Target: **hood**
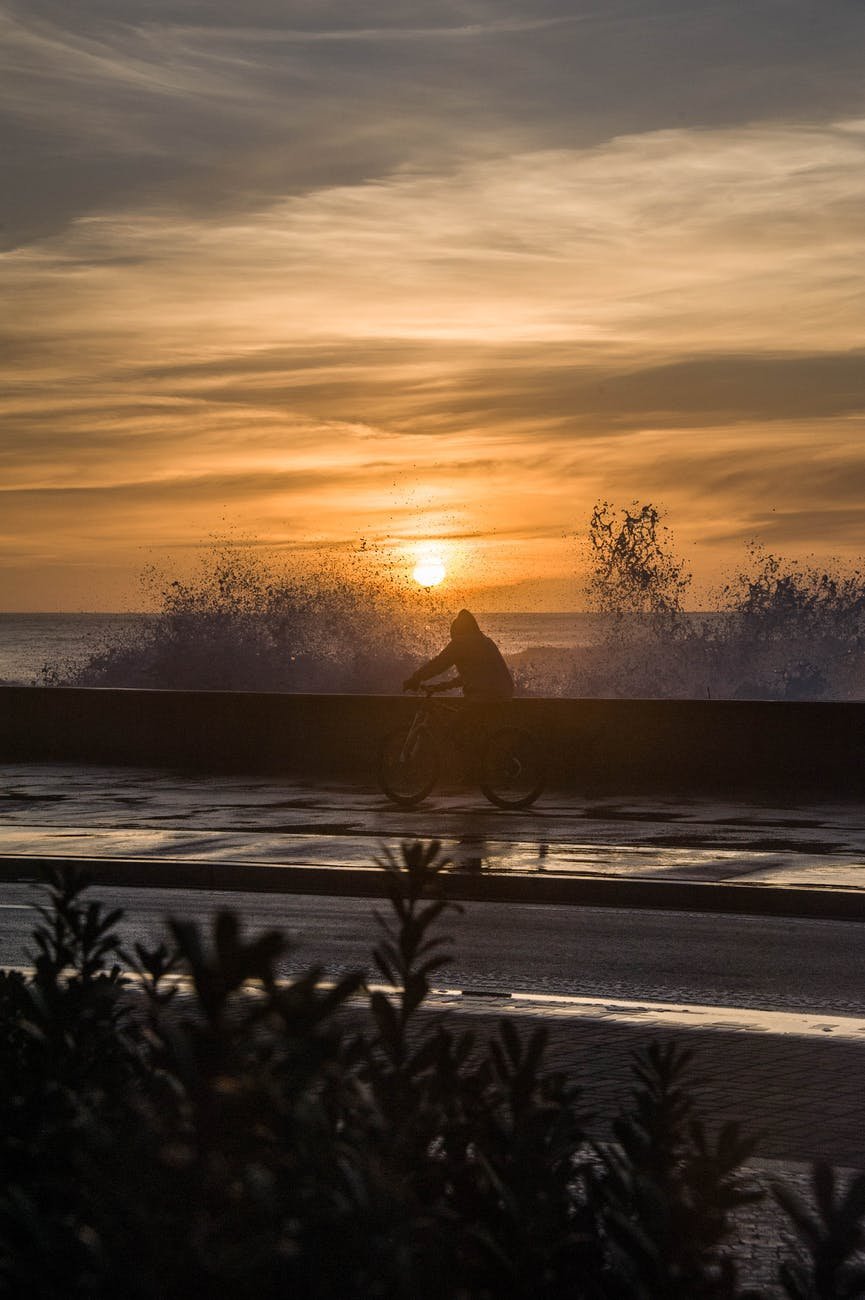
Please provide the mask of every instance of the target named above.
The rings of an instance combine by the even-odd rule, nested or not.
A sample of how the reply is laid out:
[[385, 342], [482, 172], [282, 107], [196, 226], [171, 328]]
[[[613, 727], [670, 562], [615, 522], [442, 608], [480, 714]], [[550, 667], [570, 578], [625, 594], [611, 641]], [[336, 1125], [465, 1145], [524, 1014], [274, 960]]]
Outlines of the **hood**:
[[467, 609], [461, 609], [454, 620], [451, 625], [450, 633], [452, 638], [470, 635], [481, 635], [480, 629], [473, 615]]

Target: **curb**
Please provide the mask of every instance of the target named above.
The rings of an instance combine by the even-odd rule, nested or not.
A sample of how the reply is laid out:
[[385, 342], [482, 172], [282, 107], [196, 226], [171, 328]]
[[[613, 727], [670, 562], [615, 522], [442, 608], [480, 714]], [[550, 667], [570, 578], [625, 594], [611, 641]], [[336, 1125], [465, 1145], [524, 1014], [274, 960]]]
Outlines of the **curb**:
[[[466, 901], [647, 909], [865, 922], [865, 890], [749, 884], [652, 880], [624, 877], [563, 876], [447, 871], [440, 876], [448, 899]], [[88, 876], [93, 883], [121, 887], [145, 887], [379, 898], [385, 894], [383, 873], [376, 868], [301, 866], [235, 862], [209, 862], [181, 859], [107, 858], [18, 855], [0, 855], [0, 882], [38, 882], [49, 872], [72, 867]]]

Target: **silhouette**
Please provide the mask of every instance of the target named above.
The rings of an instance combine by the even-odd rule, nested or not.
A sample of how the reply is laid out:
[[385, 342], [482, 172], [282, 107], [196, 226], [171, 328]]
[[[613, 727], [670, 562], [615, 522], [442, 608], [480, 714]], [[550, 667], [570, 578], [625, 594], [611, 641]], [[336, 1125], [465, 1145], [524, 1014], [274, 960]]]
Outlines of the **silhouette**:
[[458, 676], [451, 680], [451, 684], [461, 686], [464, 697], [477, 701], [509, 700], [514, 694], [513, 679], [497, 645], [490, 637], [482, 633], [473, 615], [467, 609], [461, 609], [451, 625], [449, 643], [440, 653], [416, 670], [403, 684], [403, 690], [416, 690], [423, 681], [440, 675], [455, 666]]
[[485, 865], [486, 845], [486, 839], [481, 835], [470, 833], [459, 837], [453, 852], [453, 858], [452, 869], [475, 874], [483, 871]]

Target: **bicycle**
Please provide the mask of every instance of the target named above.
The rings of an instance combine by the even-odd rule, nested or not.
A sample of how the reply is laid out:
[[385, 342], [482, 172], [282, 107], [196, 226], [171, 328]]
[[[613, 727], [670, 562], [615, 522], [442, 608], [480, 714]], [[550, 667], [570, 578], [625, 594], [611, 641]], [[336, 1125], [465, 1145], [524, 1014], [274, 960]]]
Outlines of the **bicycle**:
[[[422, 802], [432, 791], [443, 768], [442, 741], [452, 738], [454, 728], [442, 725], [442, 715], [458, 716], [462, 710], [459, 705], [442, 701], [433, 703], [432, 696], [455, 688], [452, 682], [420, 686], [422, 698], [407, 731], [403, 726], [387, 734], [381, 746], [378, 763], [378, 781], [384, 795], [399, 806], [412, 807]], [[528, 732], [516, 727], [501, 727], [493, 730], [482, 738], [479, 755], [479, 786], [486, 798], [496, 806], [506, 809], [524, 809], [535, 802], [544, 788], [546, 771], [537, 743]]]

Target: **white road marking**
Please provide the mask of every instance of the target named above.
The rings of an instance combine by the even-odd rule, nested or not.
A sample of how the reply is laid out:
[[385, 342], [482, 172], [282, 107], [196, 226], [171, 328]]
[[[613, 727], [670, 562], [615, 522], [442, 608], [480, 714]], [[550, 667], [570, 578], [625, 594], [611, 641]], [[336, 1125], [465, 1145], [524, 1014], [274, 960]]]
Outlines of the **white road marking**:
[[842, 1038], [865, 1042], [865, 1018], [850, 1016], [843, 1016], [692, 1004], [655, 1003], [647, 1000], [636, 1001], [533, 993], [511, 993], [510, 1000], [524, 1004], [524, 1010], [534, 1010], [548, 1014], [577, 1015], [616, 1021], [648, 1021], [655, 1025], [747, 1031], [759, 1031], [785, 1035]]

